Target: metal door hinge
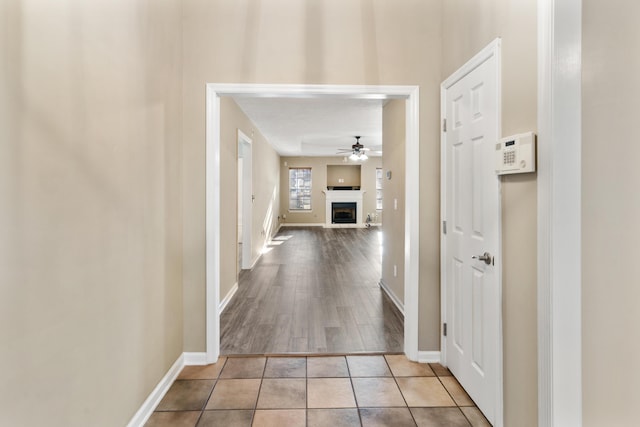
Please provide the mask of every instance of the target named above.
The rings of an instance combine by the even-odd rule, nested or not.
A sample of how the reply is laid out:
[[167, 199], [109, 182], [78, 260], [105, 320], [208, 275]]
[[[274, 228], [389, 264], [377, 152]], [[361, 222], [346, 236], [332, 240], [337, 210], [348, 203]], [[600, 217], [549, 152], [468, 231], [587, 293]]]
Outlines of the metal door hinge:
[[442, 126], [443, 132], [447, 132], [447, 122], [445, 117], [443, 120], [443, 122]]
[[442, 221], [443, 233], [444, 234], [446, 235], [447, 233], [447, 223], [446, 221]]
[[446, 338], [447, 334], [447, 323], [443, 323], [443, 336], [445, 336]]

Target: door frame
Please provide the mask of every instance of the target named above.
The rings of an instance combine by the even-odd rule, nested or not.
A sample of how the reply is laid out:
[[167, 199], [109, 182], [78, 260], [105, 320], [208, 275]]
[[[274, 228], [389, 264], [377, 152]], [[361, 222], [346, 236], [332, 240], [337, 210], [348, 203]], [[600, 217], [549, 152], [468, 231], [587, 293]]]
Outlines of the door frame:
[[557, 1], [551, 0], [539, 0], [538, 5], [538, 138], [537, 206], [538, 232], [537, 236], [538, 336], [538, 426], [582, 426], [582, 362], [581, 261], [581, 147], [582, 23], [582, 0]]
[[[441, 121], [446, 118], [446, 91], [464, 77], [492, 57], [496, 58], [494, 71], [497, 77], [496, 92], [497, 105], [496, 124], [496, 133], [500, 139], [502, 133], [501, 114], [502, 99], [501, 78], [501, 39], [497, 38], [478, 53], [449, 77], [441, 85]], [[497, 357], [495, 370], [496, 374], [496, 403], [495, 426], [499, 427], [503, 425], [504, 404], [503, 397], [503, 345], [502, 310], [499, 309], [497, 327], [498, 346], [496, 353]], [[441, 249], [440, 253], [441, 289], [441, 319], [443, 326], [447, 321], [447, 280], [446, 257], [446, 234], [442, 225], [440, 243]], [[446, 221], [446, 175], [447, 171], [446, 162], [446, 142], [447, 134], [443, 125], [441, 131], [441, 221]], [[497, 307], [502, 307], [502, 233], [500, 224], [498, 228], [498, 248], [494, 256], [497, 267], [495, 272], [498, 289], [497, 293], [499, 300]], [[443, 365], [447, 365], [446, 338], [443, 327], [441, 333], [441, 360]], [[497, 202], [499, 206], [498, 212], [501, 212], [501, 199], [499, 195]], [[500, 195], [501, 180], [497, 180], [499, 188], [498, 194]], [[502, 220], [500, 213], [497, 223], [501, 224]]]
[[206, 295], [205, 299], [206, 313], [206, 363], [214, 363], [218, 359], [220, 352], [220, 274], [220, 190], [221, 186], [220, 165], [220, 97], [225, 96], [304, 98], [315, 98], [338, 97], [356, 99], [406, 99], [405, 205], [405, 255], [404, 264], [405, 270], [404, 293], [404, 351], [409, 360], [418, 361], [419, 242], [419, 198], [414, 196], [419, 193], [419, 86], [305, 85], [231, 84], [206, 83], [206, 255]]
[[246, 144], [249, 148], [249, 156], [243, 155], [242, 186], [243, 187], [242, 194], [242, 227], [243, 231], [242, 240], [242, 261], [241, 269], [249, 269], [253, 267], [252, 226], [253, 222], [252, 213], [253, 196], [252, 181], [252, 164], [253, 166], [252, 152], [253, 148], [251, 139], [238, 128], [237, 133], [238, 150], [241, 144]]

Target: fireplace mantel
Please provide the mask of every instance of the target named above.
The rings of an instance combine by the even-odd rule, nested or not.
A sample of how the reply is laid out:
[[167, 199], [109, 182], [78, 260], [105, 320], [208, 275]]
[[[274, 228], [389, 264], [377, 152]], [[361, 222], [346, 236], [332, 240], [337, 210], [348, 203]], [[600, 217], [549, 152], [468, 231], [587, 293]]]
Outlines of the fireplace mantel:
[[[326, 201], [325, 228], [359, 228], [364, 227], [363, 216], [363, 196], [366, 191], [360, 190], [327, 190], [322, 192], [326, 195]], [[332, 202], [356, 203], [356, 224], [332, 224]]]

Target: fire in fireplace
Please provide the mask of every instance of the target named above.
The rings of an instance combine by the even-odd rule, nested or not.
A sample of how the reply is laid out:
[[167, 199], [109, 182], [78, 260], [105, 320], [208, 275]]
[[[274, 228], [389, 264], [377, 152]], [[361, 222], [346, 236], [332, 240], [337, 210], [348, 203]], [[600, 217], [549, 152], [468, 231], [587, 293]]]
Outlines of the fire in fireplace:
[[356, 213], [356, 209], [357, 203], [345, 202], [332, 202], [332, 224], [357, 224]]

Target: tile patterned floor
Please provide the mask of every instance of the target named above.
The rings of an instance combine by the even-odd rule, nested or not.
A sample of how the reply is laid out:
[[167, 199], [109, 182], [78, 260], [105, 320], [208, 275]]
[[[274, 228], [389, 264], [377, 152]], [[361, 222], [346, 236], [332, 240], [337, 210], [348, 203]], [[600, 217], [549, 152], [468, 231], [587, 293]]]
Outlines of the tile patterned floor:
[[409, 361], [404, 355], [351, 355], [346, 356], [280, 357], [223, 357], [214, 365], [185, 367], [147, 422], [147, 427], [210, 427], [214, 426], [235, 427], [349, 427], [353, 426], [374, 427], [382, 426], [445, 427], [484, 427], [490, 425], [461, 386], [447, 369], [438, 364], [420, 364]]

